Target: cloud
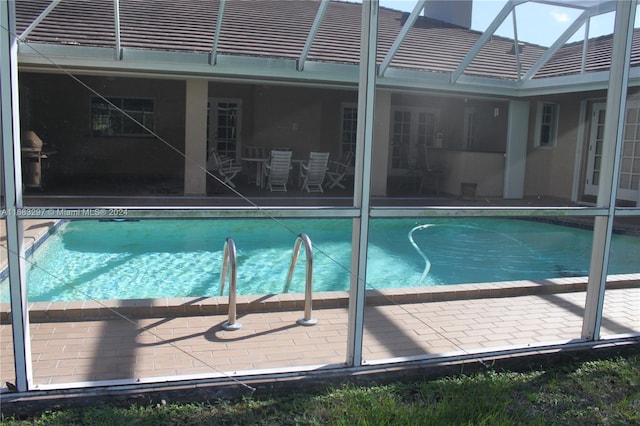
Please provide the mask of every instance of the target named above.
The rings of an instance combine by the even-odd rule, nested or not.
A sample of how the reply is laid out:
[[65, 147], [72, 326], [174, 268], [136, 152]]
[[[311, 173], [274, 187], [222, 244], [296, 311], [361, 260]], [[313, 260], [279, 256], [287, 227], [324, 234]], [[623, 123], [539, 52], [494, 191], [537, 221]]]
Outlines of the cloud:
[[557, 10], [553, 10], [549, 13], [555, 21], [561, 23], [569, 22], [571, 19], [569, 15], [567, 13], [561, 12]]

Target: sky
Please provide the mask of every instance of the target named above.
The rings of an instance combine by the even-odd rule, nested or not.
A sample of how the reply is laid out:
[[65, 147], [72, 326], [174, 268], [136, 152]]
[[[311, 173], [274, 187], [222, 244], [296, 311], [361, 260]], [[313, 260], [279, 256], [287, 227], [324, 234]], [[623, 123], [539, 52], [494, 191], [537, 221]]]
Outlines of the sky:
[[[519, 40], [546, 46], [550, 46], [572, 23], [583, 11], [579, 9], [530, 2], [516, 7], [516, 16], [518, 36]], [[506, 0], [473, 0], [472, 19], [472, 29], [482, 31], [486, 29], [505, 4]], [[589, 37], [594, 37], [605, 34], [609, 34], [613, 32], [614, 13], [609, 13], [591, 19]], [[415, 0], [380, 0], [380, 6], [411, 12], [416, 2]], [[513, 38], [513, 22], [510, 15], [504, 22], [495, 34]], [[584, 28], [580, 28], [570, 41], [579, 41], [584, 39]], [[640, 27], [640, 10], [636, 15], [635, 27]]]

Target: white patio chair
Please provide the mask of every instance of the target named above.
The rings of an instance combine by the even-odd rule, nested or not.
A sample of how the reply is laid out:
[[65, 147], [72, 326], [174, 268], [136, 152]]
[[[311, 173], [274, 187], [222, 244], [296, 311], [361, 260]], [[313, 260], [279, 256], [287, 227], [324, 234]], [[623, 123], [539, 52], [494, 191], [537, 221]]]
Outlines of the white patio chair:
[[292, 151], [284, 151], [272, 150], [271, 153], [269, 162], [264, 167], [264, 175], [267, 179], [267, 186], [271, 192], [279, 191], [286, 192], [287, 190], [286, 186], [289, 178], [289, 172], [291, 168], [291, 163]]
[[336, 161], [331, 161], [328, 169], [326, 173], [327, 181], [326, 186], [331, 189], [337, 186], [345, 190], [345, 187], [342, 183], [345, 177], [347, 170], [351, 165], [351, 163], [353, 156], [353, 152], [349, 151], [345, 151], [341, 156], [340, 160]]
[[310, 192], [323, 192], [322, 185], [326, 175], [328, 162], [330, 153], [328, 152], [310, 152], [309, 159], [307, 164], [301, 163], [300, 166], [300, 178], [302, 182], [301, 189]]
[[207, 170], [218, 174], [225, 184], [232, 188], [236, 187], [232, 180], [242, 169], [242, 167], [236, 163], [232, 158], [221, 158], [216, 150], [211, 150], [209, 154], [209, 158], [207, 162]]

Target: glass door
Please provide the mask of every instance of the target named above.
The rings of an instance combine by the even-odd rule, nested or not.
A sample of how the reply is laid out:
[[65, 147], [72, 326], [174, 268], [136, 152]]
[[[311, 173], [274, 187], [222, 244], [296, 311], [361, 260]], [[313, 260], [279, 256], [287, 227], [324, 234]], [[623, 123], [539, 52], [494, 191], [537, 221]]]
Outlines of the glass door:
[[208, 122], [207, 153], [212, 148], [216, 150], [221, 157], [230, 157], [235, 159], [239, 150], [240, 140], [241, 118], [241, 99], [222, 99], [210, 98], [208, 105]]
[[[640, 104], [632, 103], [627, 106], [624, 129], [620, 168], [618, 193], [617, 198], [621, 200], [636, 201], [640, 200]], [[594, 104], [593, 120], [591, 124], [589, 150], [588, 165], [585, 187], [585, 195], [597, 195], [602, 156], [605, 113], [605, 103]]]

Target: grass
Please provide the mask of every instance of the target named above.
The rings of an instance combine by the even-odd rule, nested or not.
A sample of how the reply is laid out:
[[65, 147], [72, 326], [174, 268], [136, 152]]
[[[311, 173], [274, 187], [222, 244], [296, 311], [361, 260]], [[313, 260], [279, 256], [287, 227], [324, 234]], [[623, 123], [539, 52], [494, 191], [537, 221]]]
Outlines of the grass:
[[2, 425], [241, 425], [523, 425], [640, 425], [640, 355], [624, 356], [557, 366], [549, 369], [520, 373], [490, 370], [470, 375], [462, 374], [439, 379], [387, 384], [378, 386], [338, 385], [304, 393], [246, 396], [234, 401], [220, 400], [206, 402], [135, 404], [125, 407], [102, 405], [89, 408], [49, 411], [24, 419], [2, 418]]

